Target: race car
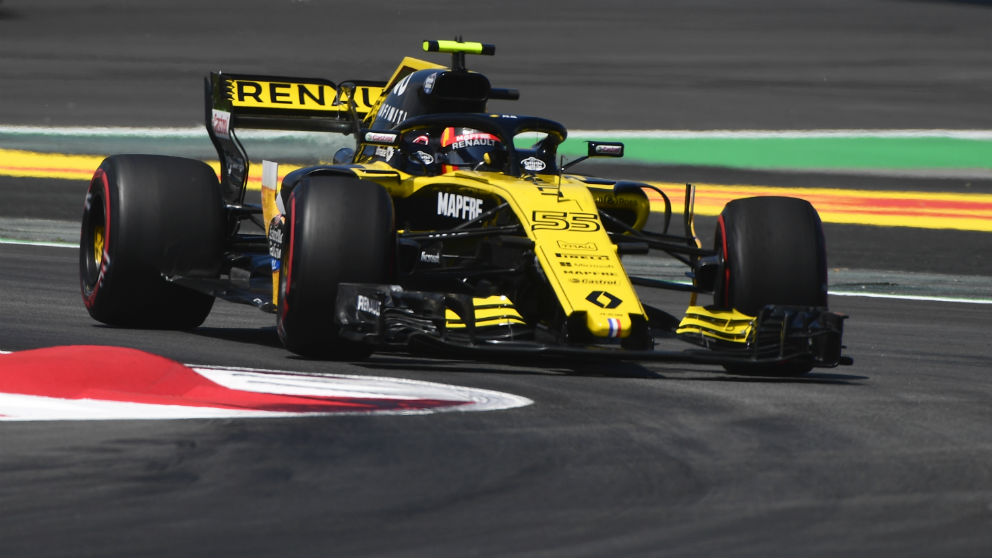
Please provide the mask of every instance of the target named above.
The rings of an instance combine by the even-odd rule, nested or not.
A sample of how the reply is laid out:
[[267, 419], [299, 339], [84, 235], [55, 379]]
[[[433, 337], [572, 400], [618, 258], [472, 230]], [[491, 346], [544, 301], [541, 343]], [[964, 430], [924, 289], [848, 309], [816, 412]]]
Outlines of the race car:
[[[80, 275], [83, 302], [93, 319], [114, 326], [191, 329], [205, 321], [216, 298], [245, 303], [275, 314], [278, 334], [285, 347], [298, 355], [357, 360], [377, 351], [405, 351], [488, 359], [531, 357], [588, 360], [670, 361], [721, 365], [731, 372], [790, 375], [853, 362], [842, 352], [843, 315], [828, 310], [826, 252], [820, 218], [809, 202], [793, 197], [756, 197], [731, 201], [720, 214], [713, 247], [703, 247], [694, 230], [693, 185], [685, 186], [681, 232], [670, 231], [673, 213], [668, 194], [648, 183], [590, 177], [571, 170], [584, 159], [623, 157], [623, 143], [587, 141], [586, 155], [566, 163], [557, 153], [568, 132], [561, 123], [538, 117], [488, 111], [488, 101], [519, 99], [517, 90], [493, 87], [486, 75], [466, 69], [466, 55], [494, 55], [494, 45], [457, 40], [423, 42], [424, 51], [451, 54], [450, 66], [406, 57], [386, 82], [346, 81], [212, 72], [206, 81], [206, 130], [220, 157], [220, 175], [200, 160], [151, 155], [113, 155], [98, 167], [87, 192], [81, 230]], [[317, 131], [353, 138], [354, 144], [326, 154], [331, 161], [295, 169], [276, 184], [277, 165], [264, 161], [260, 202], [247, 200], [249, 158], [235, 131], [246, 128]], [[676, 258], [692, 281], [671, 281], [628, 274], [622, 259], [631, 253]], [[646, 304], [636, 288], [685, 291], [690, 301], [677, 315]]]

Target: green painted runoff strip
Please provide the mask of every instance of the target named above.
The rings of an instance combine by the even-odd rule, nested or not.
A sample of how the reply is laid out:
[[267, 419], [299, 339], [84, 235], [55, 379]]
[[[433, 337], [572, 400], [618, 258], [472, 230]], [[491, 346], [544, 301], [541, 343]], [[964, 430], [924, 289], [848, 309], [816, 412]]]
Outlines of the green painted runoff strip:
[[[656, 130], [571, 130], [559, 153], [569, 158], [585, 155], [585, 140], [622, 141], [626, 145], [625, 161], [644, 163], [774, 169], [965, 169], [992, 170], [992, 130], [925, 130], [702, 130], [698, 131]], [[0, 126], [0, 149], [7, 149], [101, 155], [122, 152], [147, 152], [205, 158], [216, 156], [202, 125], [177, 128]], [[258, 159], [291, 160], [302, 155], [326, 157], [341, 147], [353, 145], [353, 137], [336, 134], [257, 130], [244, 130], [238, 134], [244, 140], [249, 156]]]
[[[625, 145], [625, 160], [650, 163], [776, 169], [992, 169], [992, 140], [949, 137], [707, 137], [613, 137], [602, 135], [595, 138], [604, 141], [622, 141]], [[560, 148], [560, 153], [567, 156], [576, 156], [586, 153], [585, 138], [569, 138]]]

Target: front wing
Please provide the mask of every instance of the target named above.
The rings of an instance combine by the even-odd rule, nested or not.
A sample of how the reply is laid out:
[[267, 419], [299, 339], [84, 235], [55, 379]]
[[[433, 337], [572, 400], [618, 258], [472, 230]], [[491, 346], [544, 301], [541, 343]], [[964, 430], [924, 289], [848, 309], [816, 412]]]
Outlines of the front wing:
[[[467, 295], [405, 290], [397, 285], [358, 284], [340, 284], [335, 314], [343, 338], [370, 344], [381, 349], [424, 351], [466, 358], [522, 358], [543, 357], [560, 360], [658, 361], [724, 365], [729, 368], [772, 368], [793, 364], [823, 367], [852, 364], [852, 360], [842, 354], [843, 315], [822, 308], [779, 306], [767, 306], [751, 321], [748, 339], [744, 341], [723, 340], [696, 328], [662, 329], [651, 329], [653, 349], [630, 349], [619, 343], [571, 344], [554, 332], [528, 326], [510, 305], [500, 303], [499, 298], [481, 299]], [[688, 342], [696, 347], [676, 349], [659, 348], [671, 341]]]

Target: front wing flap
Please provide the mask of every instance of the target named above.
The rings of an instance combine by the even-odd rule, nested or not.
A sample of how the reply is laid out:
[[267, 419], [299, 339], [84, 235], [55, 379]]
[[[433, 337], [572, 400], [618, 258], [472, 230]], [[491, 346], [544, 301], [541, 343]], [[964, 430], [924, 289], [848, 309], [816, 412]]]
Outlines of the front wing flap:
[[747, 342], [733, 342], [693, 332], [663, 335], [655, 341], [680, 340], [695, 344], [699, 348], [665, 349], [656, 348], [643, 350], [625, 348], [618, 343], [610, 344], [576, 345], [546, 342], [514, 312], [503, 312], [497, 324], [491, 322], [492, 311], [483, 319], [479, 319], [478, 300], [468, 295], [405, 290], [395, 285], [359, 284], [339, 284], [335, 315], [342, 337], [384, 348], [431, 351], [466, 358], [497, 358], [542, 357], [561, 359], [685, 362], [699, 364], [775, 366], [790, 363], [804, 363], [818, 368], [852, 364], [852, 360], [842, 354], [843, 315], [822, 308], [778, 306], [767, 306], [750, 322]]

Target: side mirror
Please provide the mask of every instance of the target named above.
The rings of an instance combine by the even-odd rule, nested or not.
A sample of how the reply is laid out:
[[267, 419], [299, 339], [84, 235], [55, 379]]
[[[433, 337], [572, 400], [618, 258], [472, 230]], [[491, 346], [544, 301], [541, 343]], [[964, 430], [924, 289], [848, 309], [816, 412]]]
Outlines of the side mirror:
[[624, 144], [619, 142], [605, 142], [587, 141], [587, 155], [574, 160], [562, 166], [560, 170], [565, 171], [570, 167], [589, 158], [603, 157], [620, 158], [624, 156]]
[[588, 149], [586, 158], [599, 157], [603, 157], [622, 158], [624, 155], [624, 144], [619, 142], [601, 142], [587, 141]]

